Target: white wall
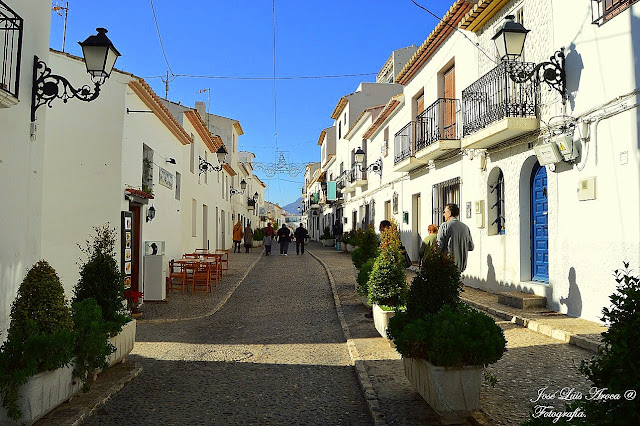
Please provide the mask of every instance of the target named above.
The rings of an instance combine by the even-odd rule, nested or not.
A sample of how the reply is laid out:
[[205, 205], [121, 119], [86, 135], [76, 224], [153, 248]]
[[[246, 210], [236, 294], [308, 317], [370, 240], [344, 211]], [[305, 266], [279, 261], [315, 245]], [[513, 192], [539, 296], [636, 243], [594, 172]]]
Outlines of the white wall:
[[40, 238], [41, 234], [42, 200], [42, 168], [44, 151], [46, 144], [44, 129], [47, 114], [42, 106], [38, 111], [40, 129], [36, 141], [31, 141], [29, 136], [30, 122], [31, 90], [33, 71], [33, 56], [37, 55], [46, 60], [48, 53], [51, 1], [42, 1], [34, 4], [17, 0], [5, 0], [6, 4], [18, 14], [24, 21], [20, 83], [18, 104], [6, 109], [0, 109], [0, 180], [4, 183], [0, 190], [3, 201], [0, 205], [0, 266], [0, 279], [3, 283], [0, 292], [0, 341], [4, 340], [9, 323], [10, 306], [28, 269], [41, 258]]

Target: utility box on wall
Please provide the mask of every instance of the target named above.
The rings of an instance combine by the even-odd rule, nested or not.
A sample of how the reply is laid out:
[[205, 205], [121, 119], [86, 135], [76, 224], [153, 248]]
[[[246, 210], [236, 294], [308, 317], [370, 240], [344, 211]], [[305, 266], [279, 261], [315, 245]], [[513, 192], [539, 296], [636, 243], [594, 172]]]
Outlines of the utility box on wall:
[[578, 200], [583, 201], [588, 200], [592, 200], [596, 199], [596, 177], [589, 177], [591, 178], [580, 179], [578, 182], [577, 195], [578, 193]]
[[483, 200], [478, 200], [474, 202], [474, 207], [476, 222], [476, 226], [479, 228], [484, 228], [484, 221], [485, 201]]

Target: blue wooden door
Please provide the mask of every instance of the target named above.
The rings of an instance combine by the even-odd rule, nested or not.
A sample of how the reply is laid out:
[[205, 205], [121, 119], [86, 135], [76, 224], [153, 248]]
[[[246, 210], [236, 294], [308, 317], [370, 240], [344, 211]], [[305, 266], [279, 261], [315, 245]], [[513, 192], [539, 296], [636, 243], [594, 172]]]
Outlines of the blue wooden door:
[[549, 282], [548, 263], [548, 210], [547, 181], [546, 168], [536, 164], [532, 172], [531, 181], [531, 234], [532, 238], [531, 245], [532, 260], [531, 258], [532, 276], [532, 281]]

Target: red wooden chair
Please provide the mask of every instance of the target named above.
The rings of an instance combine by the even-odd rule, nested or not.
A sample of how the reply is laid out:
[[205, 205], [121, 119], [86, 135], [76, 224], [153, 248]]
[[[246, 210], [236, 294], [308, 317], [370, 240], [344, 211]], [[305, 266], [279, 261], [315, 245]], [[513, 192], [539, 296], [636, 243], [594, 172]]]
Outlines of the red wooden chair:
[[180, 289], [183, 294], [188, 281], [188, 277], [187, 268], [182, 264], [177, 263], [172, 259], [169, 263], [169, 275], [168, 280], [169, 286], [168, 291], [171, 291], [175, 289]]
[[208, 294], [212, 291], [211, 284], [211, 265], [207, 262], [197, 262], [194, 267], [192, 279], [192, 294], [197, 291], [202, 291]]
[[[223, 255], [220, 259], [221, 262], [223, 267], [223, 270], [228, 270], [229, 268], [229, 249], [217, 249], [216, 248], [215, 253], [221, 254]], [[226, 267], [223, 266], [226, 265]]]

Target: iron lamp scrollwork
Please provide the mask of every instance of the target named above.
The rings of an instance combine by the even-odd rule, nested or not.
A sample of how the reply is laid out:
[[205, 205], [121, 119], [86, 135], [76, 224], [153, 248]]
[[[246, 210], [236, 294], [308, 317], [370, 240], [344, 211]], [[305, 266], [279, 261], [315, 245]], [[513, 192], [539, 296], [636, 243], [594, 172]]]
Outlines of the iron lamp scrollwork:
[[199, 176], [203, 173], [212, 172], [218, 172], [222, 170], [225, 164], [225, 158], [228, 152], [222, 144], [216, 152], [217, 159], [220, 164], [219, 166], [214, 166], [203, 158], [199, 156]]
[[355, 166], [362, 172], [370, 171], [377, 174], [381, 177], [382, 175], [382, 158], [378, 158], [375, 162], [363, 169], [362, 166], [363, 161], [364, 163], [365, 153], [360, 146], [355, 153]]
[[231, 189], [230, 187], [230, 194], [231, 196], [240, 194], [244, 194], [247, 184], [245, 180], [243, 178], [240, 183], [241, 190], [236, 189], [232, 187]]
[[106, 35], [107, 30], [103, 28], [97, 28], [97, 34], [89, 37], [83, 42], [79, 42], [82, 49], [87, 72], [91, 75], [91, 79], [94, 84], [93, 88], [87, 84], [75, 89], [70, 82], [63, 76], [52, 74], [52, 70], [38, 56], [34, 56], [31, 115], [31, 122], [36, 121], [36, 111], [40, 106], [45, 105], [52, 107], [52, 102], [56, 99], [61, 99], [65, 104], [70, 98], [75, 98], [85, 102], [91, 102], [99, 96], [101, 86], [109, 77], [117, 59], [120, 54]]
[[[537, 65], [530, 71], [524, 69], [526, 68], [517, 66], [518, 62], [515, 61], [522, 53], [527, 34], [530, 30], [525, 29], [520, 23], [514, 21], [514, 15], [506, 15], [504, 24], [493, 37], [498, 53], [501, 59], [509, 61], [513, 66], [509, 66], [509, 75], [512, 80], [517, 83], [522, 83], [534, 78], [536, 82], [544, 82], [561, 94], [563, 104], [566, 103], [567, 96], [566, 89], [565, 56], [563, 47], [552, 56], [549, 61], [542, 62]], [[542, 75], [539, 74], [542, 69]]]

